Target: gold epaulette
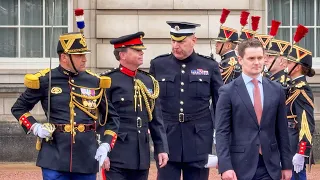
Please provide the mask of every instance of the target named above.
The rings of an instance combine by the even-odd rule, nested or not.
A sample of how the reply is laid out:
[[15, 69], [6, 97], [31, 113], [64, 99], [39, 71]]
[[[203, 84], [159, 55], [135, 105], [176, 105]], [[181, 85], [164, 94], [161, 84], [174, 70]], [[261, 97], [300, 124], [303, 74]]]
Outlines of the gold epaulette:
[[112, 87], [111, 86], [111, 78], [107, 76], [101, 76], [100, 79], [100, 88], [104, 88], [104, 89]]
[[296, 88], [300, 88], [306, 85], [306, 82], [302, 81], [295, 85]]
[[24, 84], [27, 88], [34, 89], [39, 89], [40, 87], [40, 81], [39, 79], [41, 76], [45, 76], [50, 70], [50, 68], [46, 68], [48, 69], [41, 70], [35, 74], [26, 74], [24, 78]]
[[110, 88], [111, 84], [111, 78], [107, 76], [99, 76], [99, 75], [94, 73], [89, 70], [86, 70], [87, 73], [100, 79], [100, 83], [99, 87], [104, 89], [109, 88]]

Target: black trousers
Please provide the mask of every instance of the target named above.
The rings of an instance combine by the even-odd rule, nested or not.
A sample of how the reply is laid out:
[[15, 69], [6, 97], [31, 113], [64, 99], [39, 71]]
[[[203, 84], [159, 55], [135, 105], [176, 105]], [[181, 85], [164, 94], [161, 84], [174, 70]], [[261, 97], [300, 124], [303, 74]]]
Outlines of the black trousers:
[[263, 156], [261, 155], [259, 155], [259, 159], [257, 169], [255, 174], [252, 180], [272, 180], [272, 179], [268, 173], [267, 169], [263, 160]]
[[148, 180], [149, 169], [145, 170], [139, 170], [125, 169], [111, 166], [109, 171], [105, 171], [106, 179], [109, 180]]
[[183, 180], [208, 180], [209, 176], [209, 169], [207, 168], [198, 168], [191, 165], [191, 164], [179, 162], [171, 162], [169, 161], [166, 166], [162, 168], [158, 168], [158, 173], [157, 180], [180, 180], [181, 176], [181, 170], [182, 172]]

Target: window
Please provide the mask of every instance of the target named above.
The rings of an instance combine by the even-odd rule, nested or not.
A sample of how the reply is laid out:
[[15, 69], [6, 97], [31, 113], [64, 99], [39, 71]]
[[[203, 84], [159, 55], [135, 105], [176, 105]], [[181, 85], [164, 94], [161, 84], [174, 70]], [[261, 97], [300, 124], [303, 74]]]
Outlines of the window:
[[274, 19], [280, 21], [281, 23], [277, 36], [274, 38], [281, 39], [287, 41], [292, 42], [292, 40], [298, 24], [301, 24], [307, 27], [309, 31], [305, 38], [300, 41], [297, 45], [309, 50], [312, 52], [313, 56], [319, 59], [316, 63], [320, 65], [320, 45], [315, 39], [320, 39], [320, 0], [268, 0], [266, 13], [267, 13], [267, 31], [269, 32], [272, 20]]
[[58, 38], [60, 34], [68, 32], [68, 8], [70, 0], [55, 0], [55, 15], [53, 18], [52, 14], [53, 7], [52, 0], [0, 0], [0, 59], [22, 58], [41, 58], [41, 59], [50, 57], [50, 40], [51, 36], [52, 18], [54, 21], [53, 32], [52, 57], [57, 57], [56, 48]]

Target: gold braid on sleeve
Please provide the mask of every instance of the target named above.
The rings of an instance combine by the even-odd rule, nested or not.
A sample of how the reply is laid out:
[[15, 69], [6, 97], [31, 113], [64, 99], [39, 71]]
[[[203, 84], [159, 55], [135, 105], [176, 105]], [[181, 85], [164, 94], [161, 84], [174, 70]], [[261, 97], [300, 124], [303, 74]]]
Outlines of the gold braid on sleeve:
[[138, 79], [135, 79], [135, 83], [134, 88], [135, 91], [134, 96], [134, 107], [136, 112], [137, 106], [137, 98], [139, 98], [139, 102], [138, 103], [140, 107], [140, 111], [142, 111], [142, 96], [148, 113], [149, 119], [150, 122], [153, 118], [152, 113], [154, 109], [155, 105], [155, 101], [157, 97], [158, 99], [160, 88], [159, 90], [159, 85], [158, 81], [153, 77], [154, 76], [148, 75], [152, 80], [153, 84], [153, 94], [150, 93], [148, 89], [142, 81]]

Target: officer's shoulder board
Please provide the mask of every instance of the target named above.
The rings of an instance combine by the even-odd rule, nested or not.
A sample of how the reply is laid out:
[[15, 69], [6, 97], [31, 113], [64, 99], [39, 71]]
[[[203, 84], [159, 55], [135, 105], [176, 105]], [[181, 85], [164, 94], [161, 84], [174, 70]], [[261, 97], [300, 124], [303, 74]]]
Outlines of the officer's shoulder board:
[[207, 59], [214, 60], [215, 60], [215, 59], [209, 56], [204, 55], [197, 53], [196, 52], [197, 55], [203, 57]]
[[153, 59], [155, 59], [163, 57], [166, 57], [171, 55], [171, 53], [165, 53], [167, 54], [163, 54], [158, 56]]
[[149, 72], [139, 69], [138, 68], [138, 72], [139, 72], [148, 76], [152, 76]]
[[100, 76], [108, 76], [113, 73], [116, 72], [120, 71], [121, 70], [117, 67], [116, 67], [112, 69], [110, 69], [100, 74]]
[[91, 70], [86, 70], [86, 74], [87, 73], [99, 79], [100, 80], [99, 87], [101, 88], [105, 88], [103, 89], [107, 88], [110, 88], [111, 84], [111, 78], [107, 76], [101, 76], [97, 74], [90, 71]]
[[41, 70], [38, 72], [34, 74], [26, 74], [24, 78], [24, 84], [27, 88], [34, 89], [39, 89], [40, 87], [40, 79], [38, 78], [45, 76], [49, 71], [50, 73], [50, 68], [46, 68], [46, 69]]

